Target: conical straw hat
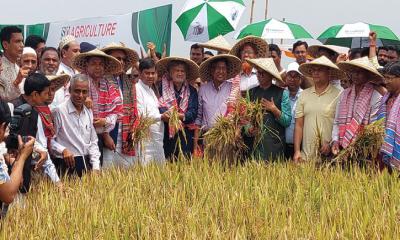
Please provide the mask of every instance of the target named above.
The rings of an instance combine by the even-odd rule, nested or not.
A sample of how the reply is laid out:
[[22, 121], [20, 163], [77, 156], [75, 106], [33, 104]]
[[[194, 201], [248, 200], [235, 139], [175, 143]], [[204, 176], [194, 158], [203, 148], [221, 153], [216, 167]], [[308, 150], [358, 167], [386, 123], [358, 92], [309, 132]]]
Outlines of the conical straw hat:
[[232, 48], [228, 41], [222, 36], [220, 35], [212, 39], [205, 43], [199, 43], [198, 45], [208, 49], [210, 49], [225, 53], [228, 53], [231, 49]]
[[138, 53], [134, 50], [125, 46], [123, 43], [118, 44], [113, 42], [107, 45], [103, 48], [100, 50], [106, 53], [109, 51], [114, 50], [120, 50], [124, 51], [127, 56], [127, 60], [125, 64], [125, 72], [130, 68], [131, 68], [134, 63], [139, 61], [139, 57]]
[[245, 37], [240, 40], [234, 45], [229, 53], [230, 54], [240, 58], [240, 52], [244, 45], [248, 44], [252, 44], [255, 46], [257, 54], [257, 58], [266, 58], [268, 55], [269, 50], [268, 43], [263, 39], [259, 37], [253, 36], [248, 36], [246, 37]]
[[66, 74], [62, 74], [58, 75], [46, 75], [46, 77], [51, 83], [51, 85], [54, 85], [56, 90], [56, 91], [63, 87], [70, 79], [70, 76]]
[[382, 76], [370, 61], [367, 56], [362, 58], [356, 59], [350, 61], [346, 61], [338, 63], [338, 67], [343, 71], [347, 73], [347, 74], [351, 74], [351, 72], [357, 71], [361, 69], [366, 71], [369, 72], [373, 79], [369, 79], [369, 80], [376, 81], [382, 81], [384, 77]]
[[232, 55], [226, 54], [221, 54], [212, 57], [203, 62], [200, 66], [200, 78], [205, 82], [212, 80], [211, 66], [217, 61], [221, 59], [222, 59], [226, 60], [228, 64], [227, 69], [227, 79], [233, 78], [234, 77], [240, 73], [242, 64], [239, 58], [236, 57]]
[[158, 61], [156, 65], [157, 72], [159, 77], [162, 77], [167, 71], [168, 73], [168, 66], [172, 61], [176, 61], [181, 62], [187, 65], [188, 72], [186, 73], [186, 77], [188, 81], [192, 81], [198, 78], [199, 76], [199, 68], [197, 64], [193, 61], [185, 58], [177, 57], [167, 57]]
[[114, 74], [120, 73], [122, 69], [122, 66], [120, 62], [115, 58], [106, 54], [98, 49], [93, 50], [85, 53], [81, 53], [74, 58], [72, 64], [73, 67], [81, 72], [85, 72], [87, 67], [88, 59], [91, 57], [98, 57], [103, 58], [105, 62], [104, 67], [105, 71], [105, 75]]
[[299, 70], [305, 77], [312, 78], [312, 74], [314, 66], [321, 66], [328, 67], [330, 70], [330, 80], [334, 80], [343, 79], [345, 78], [345, 75], [334, 63], [324, 56], [321, 57], [316, 59], [310, 62], [300, 65]]
[[245, 60], [254, 67], [257, 67], [267, 72], [273, 76], [276, 79], [283, 81], [279, 72], [272, 58], [259, 58], [257, 59], [247, 59]]

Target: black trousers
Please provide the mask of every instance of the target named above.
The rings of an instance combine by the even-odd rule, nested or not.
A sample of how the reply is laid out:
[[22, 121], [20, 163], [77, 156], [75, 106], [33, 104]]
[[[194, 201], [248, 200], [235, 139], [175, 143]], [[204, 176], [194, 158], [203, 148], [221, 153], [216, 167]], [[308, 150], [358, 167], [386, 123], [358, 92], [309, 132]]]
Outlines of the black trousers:
[[294, 144], [286, 144], [285, 157], [288, 159], [292, 159], [294, 154]]
[[82, 157], [80, 156], [74, 158], [75, 160], [75, 167], [71, 168], [68, 167], [65, 162], [64, 159], [59, 158], [55, 158], [54, 157], [53, 162], [60, 177], [67, 175], [68, 176], [75, 176], [82, 177], [83, 174], [92, 169], [92, 165], [90, 164], [90, 160], [89, 156]]

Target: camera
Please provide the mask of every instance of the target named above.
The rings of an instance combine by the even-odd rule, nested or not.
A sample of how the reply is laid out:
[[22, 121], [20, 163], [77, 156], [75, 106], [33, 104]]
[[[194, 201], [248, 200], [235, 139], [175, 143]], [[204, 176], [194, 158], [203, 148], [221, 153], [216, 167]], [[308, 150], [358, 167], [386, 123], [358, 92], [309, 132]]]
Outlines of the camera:
[[[23, 124], [23, 120], [31, 115], [32, 109], [32, 107], [28, 104], [23, 104], [14, 109], [12, 118], [11, 119], [9, 127], [9, 135], [6, 140], [6, 148], [9, 150], [18, 150], [19, 145], [18, 140], [18, 136], [21, 129], [21, 125]], [[27, 137], [23, 137], [24, 141]]]

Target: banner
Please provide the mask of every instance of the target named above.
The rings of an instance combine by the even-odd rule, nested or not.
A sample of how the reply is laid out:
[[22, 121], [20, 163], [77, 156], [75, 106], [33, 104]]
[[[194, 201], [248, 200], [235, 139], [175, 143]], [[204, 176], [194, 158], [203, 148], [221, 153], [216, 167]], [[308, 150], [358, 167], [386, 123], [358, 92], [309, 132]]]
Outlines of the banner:
[[[76, 37], [79, 42], [88, 42], [95, 45], [100, 48], [112, 42], [121, 42], [134, 49], [140, 53], [140, 45], [147, 52], [146, 42], [155, 42], [158, 52], [162, 52], [165, 43], [168, 56], [170, 51], [172, 12], [172, 4], [123, 15], [117, 15], [102, 17], [86, 18], [63, 22], [58, 22], [30, 25], [17, 25], [24, 28], [25, 37], [33, 34], [41, 36], [46, 39], [46, 45], [49, 46], [57, 47], [62, 37], [66, 35], [72, 35]], [[1, 24], [0, 28], [5, 27]]]

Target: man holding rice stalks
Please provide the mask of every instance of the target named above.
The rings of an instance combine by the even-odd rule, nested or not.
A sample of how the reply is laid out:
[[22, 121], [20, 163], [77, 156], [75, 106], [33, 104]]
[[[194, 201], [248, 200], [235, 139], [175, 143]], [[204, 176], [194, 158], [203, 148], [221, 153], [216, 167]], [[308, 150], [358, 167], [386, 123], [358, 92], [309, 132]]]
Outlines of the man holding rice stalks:
[[193, 144], [195, 125], [194, 123], [198, 113], [198, 95], [196, 89], [189, 84], [191, 82], [195, 80], [199, 77], [199, 68], [196, 63], [191, 60], [178, 57], [166, 57], [157, 62], [156, 67], [158, 74], [161, 78], [160, 86], [158, 87], [160, 96], [159, 100], [160, 108], [160, 112], [167, 114], [164, 131], [164, 151], [166, 158], [178, 158], [180, 153], [188, 157], [193, 153]]
[[242, 91], [242, 94], [245, 95], [246, 91], [258, 86], [259, 84], [256, 73], [256, 70], [244, 59], [265, 58], [269, 55], [269, 50], [268, 43], [263, 39], [259, 37], [253, 36], [247, 36], [237, 42], [232, 48], [229, 54], [233, 55], [241, 59], [242, 63], [242, 70], [240, 74], [241, 79], [240, 82], [240, 91]]
[[115, 58], [121, 63], [122, 67], [121, 71], [113, 75], [107, 76], [108, 81], [110, 81], [119, 92], [123, 103], [122, 115], [117, 121], [115, 128], [110, 133], [110, 135], [113, 140], [116, 147], [115, 151], [108, 149], [104, 149], [104, 163], [103, 165], [105, 168], [113, 166], [124, 167], [128, 167], [132, 165], [136, 162], [136, 154], [133, 147], [128, 144], [128, 136], [130, 131], [138, 116], [137, 109], [135, 84], [132, 79], [129, 78], [125, 72], [138, 62], [139, 58], [137, 52], [132, 49], [128, 48], [123, 44], [111, 43], [103, 48], [102, 51]]
[[[94, 118], [93, 123], [99, 138], [99, 144], [100, 152], [103, 153], [103, 149], [106, 148], [112, 151], [115, 151], [116, 147], [110, 133], [115, 127], [117, 120], [122, 115], [122, 101], [119, 93], [115, 86], [108, 81], [105, 77], [107, 75], [111, 75], [116, 74], [122, 71], [122, 64], [115, 58], [106, 54], [98, 49], [93, 50], [85, 53], [81, 53], [74, 58], [72, 67], [89, 76], [89, 97], [93, 103], [92, 109]], [[102, 165], [103, 154], [100, 159]]]
[[341, 149], [345, 149], [355, 140], [357, 136], [364, 127], [377, 119], [377, 114], [382, 96], [375, 88], [373, 82], [378, 83], [383, 81], [383, 77], [376, 69], [369, 60], [368, 57], [364, 57], [350, 61], [339, 62], [337, 66], [351, 78], [352, 85], [341, 93], [337, 106], [332, 135], [332, 154], [337, 155]]
[[289, 126], [291, 121], [291, 108], [289, 102], [289, 96], [288, 92], [272, 83], [273, 78], [282, 82], [281, 76], [272, 58], [262, 58], [258, 59], [245, 59], [249, 64], [257, 70], [257, 77], [260, 85], [254, 88], [249, 91], [249, 95], [251, 102], [260, 102], [263, 112], [263, 123], [260, 130], [253, 126], [247, 127], [245, 132], [252, 137], [257, 132], [261, 131], [261, 139], [255, 150], [255, 157], [267, 161], [275, 160], [284, 157], [286, 143], [285, 138], [285, 128]]
[[321, 155], [329, 155], [331, 150], [330, 145], [332, 138], [332, 131], [337, 102], [340, 90], [330, 84], [330, 80], [343, 78], [344, 74], [337, 66], [324, 56], [316, 59], [311, 62], [300, 65], [299, 70], [306, 77], [313, 78], [314, 86], [305, 90], [301, 93], [297, 103], [295, 116], [296, 120], [294, 139], [294, 144], [295, 152], [293, 158], [296, 163], [302, 160], [310, 160]]
[[[238, 75], [241, 69], [241, 63], [240, 59], [234, 56], [226, 54], [222, 54], [210, 58], [203, 62], [200, 67], [200, 77], [202, 81], [207, 83], [200, 87], [198, 101], [199, 101], [198, 114], [195, 123], [197, 126], [194, 137], [194, 147], [195, 151], [200, 150], [198, 141], [200, 133], [200, 128], [204, 133], [211, 129], [215, 125], [217, 120], [219, 117], [228, 115], [233, 109], [235, 103], [240, 94], [240, 79]], [[226, 80], [233, 78], [235, 79], [231, 82]]]
[[[152, 162], [161, 163], [165, 163], [165, 156], [163, 147], [164, 131], [164, 126], [163, 121], [168, 122], [168, 112], [161, 114], [159, 110], [160, 105], [155, 91], [154, 90], [154, 84], [156, 80], [156, 69], [154, 60], [150, 58], [145, 58], [140, 61], [139, 68], [140, 77], [139, 82], [135, 85], [137, 97], [137, 105], [139, 117], [139, 125], [135, 127], [132, 137], [135, 142], [140, 141], [136, 144], [139, 160], [140, 163], [145, 165]], [[144, 136], [143, 138], [139, 136]]]
[[381, 152], [383, 156], [383, 160], [388, 166], [393, 167], [399, 170], [400, 168], [400, 62], [394, 62], [386, 65], [381, 71], [385, 78], [385, 84], [388, 91], [384, 96], [381, 101], [381, 106], [378, 112], [378, 118], [380, 119], [384, 118], [385, 124], [385, 134], [383, 146], [381, 148]]

